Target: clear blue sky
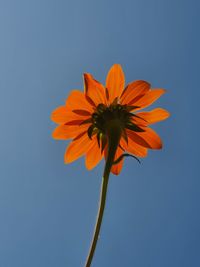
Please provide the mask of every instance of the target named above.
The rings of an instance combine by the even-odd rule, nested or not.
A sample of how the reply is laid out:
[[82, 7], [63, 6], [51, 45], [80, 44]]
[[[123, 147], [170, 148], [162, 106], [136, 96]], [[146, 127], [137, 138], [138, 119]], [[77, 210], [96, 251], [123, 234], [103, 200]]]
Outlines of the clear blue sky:
[[164, 141], [164, 150], [150, 152], [148, 157], [140, 165], [132, 159], [126, 159], [124, 168], [120, 176], [111, 176], [104, 220], [100, 238], [93, 263], [93, 267], [181, 267], [200, 266], [200, 220], [199, 205], [200, 201], [199, 154], [199, 100], [200, 96], [199, 79], [200, 60], [199, 13], [200, 6], [199, 1], [191, 0], [109, 0], [84, 0], [53, 1], [49, 0], [0, 0], [0, 113], [1, 125], [0, 138], [1, 142], [0, 157], [0, 267], [82, 267], [86, 257], [92, 235], [97, 210], [103, 163], [89, 173], [85, 168], [83, 158], [69, 165], [64, 165], [63, 156], [67, 142], [53, 140], [50, 135], [55, 126], [50, 120], [50, 113], [56, 107], [63, 104], [71, 89], [82, 89], [82, 72], [90, 72], [99, 80], [104, 82], [107, 71], [113, 63], [121, 63], [125, 72], [127, 82], [138, 79], [143, 79], [151, 82], [153, 87], [161, 87], [167, 89], [167, 93], [154, 106], [167, 108], [173, 116], [169, 119], [154, 126]]

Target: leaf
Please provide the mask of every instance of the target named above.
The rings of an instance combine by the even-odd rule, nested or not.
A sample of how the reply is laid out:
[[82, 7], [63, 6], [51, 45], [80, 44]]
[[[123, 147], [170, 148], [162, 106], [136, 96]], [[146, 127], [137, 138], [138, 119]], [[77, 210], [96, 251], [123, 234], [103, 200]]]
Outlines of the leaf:
[[124, 154], [122, 154], [118, 159], [113, 162], [113, 165], [117, 164], [125, 157], [131, 157], [135, 159], [141, 164], [140, 160], [136, 157], [133, 155], [126, 153]]

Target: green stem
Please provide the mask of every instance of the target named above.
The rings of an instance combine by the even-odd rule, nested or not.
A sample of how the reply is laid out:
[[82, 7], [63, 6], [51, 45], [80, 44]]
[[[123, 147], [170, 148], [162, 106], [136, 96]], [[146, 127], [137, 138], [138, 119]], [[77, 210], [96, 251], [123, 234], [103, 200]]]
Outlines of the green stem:
[[114, 122], [109, 125], [107, 132], [108, 140], [108, 153], [104, 170], [104, 172], [102, 180], [101, 190], [99, 204], [99, 208], [95, 227], [93, 237], [88, 255], [86, 262], [85, 267], [90, 267], [94, 254], [99, 236], [102, 221], [103, 217], [106, 200], [107, 191], [110, 172], [115, 156], [116, 151], [120, 140], [121, 134], [121, 130], [118, 125], [118, 124]]

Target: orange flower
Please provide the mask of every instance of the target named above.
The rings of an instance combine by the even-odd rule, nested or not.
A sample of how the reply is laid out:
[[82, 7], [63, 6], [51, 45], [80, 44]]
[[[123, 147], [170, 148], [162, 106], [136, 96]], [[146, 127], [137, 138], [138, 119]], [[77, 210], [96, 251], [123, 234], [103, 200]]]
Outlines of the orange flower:
[[151, 111], [141, 112], [137, 111], [149, 106], [161, 96], [166, 90], [160, 89], [151, 89], [149, 83], [141, 80], [135, 81], [129, 84], [125, 88], [125, 80], [123, 71], [120, 65], [116, 64], [111, 67], [107, 77], [105, 87], [93, 78], [91, 74], [84, 74], [84, 93], [74, 89], [67, 98], [65, 106], [61, 106], [54, 110], [50, 118], [59, 125], [54, 131], [52, 136], [56, 139], [73, 139], [66, 150], [65, 157], [65, 163], [69, 163], [84, 155], [86, 160], [86, 168], [91, 169], [97, 165], [104, 156], [106, 160], [102, 181], [99, 209], [93, 237], [86, 262], [85, 267], [90, 267], [95, 250], [100, 231], [105, 205], [110, 171], [114, 174], [119, 174], [122, 168], [124, 157], [130, 155], [140, 157], [146, 157], [148, 149], [162, 149], [162, 141], [156, 132], [149, 127], [149, 125], [165, 119], [169, 117], [169, 113], [165, 109], [157, 108]]
[[122, 155], [126, 151], [130, 154], [139, 157], [146, 157], [148, 149], [162, 149], [162, 141], [156, 132], [148, 126], [152, 124], [168, 118], [169, 114], [166, 110], [159, 108], [144, 112], [138, 112], [138, 110], [148, 107], [166, 91], [162, 89], [152, 89], [149, 83], [145, 81], [139, 80], [132, 82], [125, 87], [125, 79], [123, 71], [120, 65], [116, 64], [111, 67], [107, 77], [105, 86], [93, 78], [91, 74], [84, 73], [84, 92], [77, 90], [73, 90], [68, 97], [66, 101], [65, 106], [61, 106], [54, 110], [51, 116], [52, 121], [60, 125], [53, 131], [53, 138], [65, 140], [72, 139], [65, 153], [65, 163], [69, 163], [84, 155], [87, 169], [92, 169], [100, 162], [103, 157], [106, 157], [108, 148], [108, 137], [107, 130], [112, 122], [115, 121], [120, 129], [120, 140], [115, 155], [114, 162], [121, 157], [122, 158], [118, 163], [112, 166], [111, 172], [116, 175], [120, 173], [123, 163]]

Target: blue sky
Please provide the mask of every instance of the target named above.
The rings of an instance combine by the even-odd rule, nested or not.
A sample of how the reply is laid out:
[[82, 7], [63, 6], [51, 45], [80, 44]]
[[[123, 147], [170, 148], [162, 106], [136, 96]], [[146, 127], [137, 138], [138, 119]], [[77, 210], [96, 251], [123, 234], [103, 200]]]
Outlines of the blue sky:
[[92, 171], [88, 172], [85, 167], [83, 158], [69, 165], [64, 165], [63, 157], [67, 142], [53, 140], [50, 135], [55, 126], [50, 120], [51, 111], [63, 103], [71, 89], [83, 89], [82, 80], [82, 72], [90, 72], [103, 83], [110, 66], [115, 63], [120, 63], [124, 70], [127, 82], [139, 79], [147, 80], [155, 87], [165, 88], [168, 92], [153, 106], [167, 108], [171, 113], [171, 118], [154, 126], [164, 141], [164, 148], [160, 151], [150, 151], [148, 157], [143, 160], [141, 165], [128, 157], [120, 177], [111, 176], [104, 220], [100, 237], [93, 263], [93, 267], [131, 267], [177, 267], [200, 266], [200, 217], [199, 213], [200, 193], [200, 185], [198, 164], [199, 150], [199, 115], [199, 49], [200, 45], [199, 30], [199, 2], [194, 0], [171, 0], [93, 1], [89, 0], [61, 1], [41, 0], [29, 1], [0, 0], [0, 88], [1, 92], [0, 105], [1, 130], [0, 169], [0, 267], [76, 267], [83, 266], [89, 247], [96, 216], [103, 166], [103, 162]]

